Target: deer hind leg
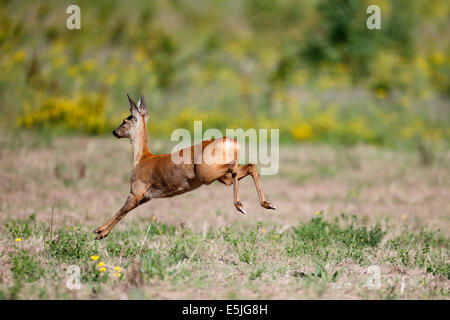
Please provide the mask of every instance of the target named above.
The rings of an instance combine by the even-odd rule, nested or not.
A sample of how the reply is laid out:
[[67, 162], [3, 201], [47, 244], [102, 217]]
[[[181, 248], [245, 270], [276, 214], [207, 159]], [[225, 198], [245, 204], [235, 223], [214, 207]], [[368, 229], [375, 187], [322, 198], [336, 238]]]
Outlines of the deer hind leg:
[[271, 209], [276, 210], [276, 207], [265, 199], [261, 186], [258, 172], [257, 172], [255, 164], [249, 164], [245, 167], [248, 167], [249, 174], [252, 176], [258, 195], [261, 206], [267, 209]]
[[233, 184], [233, 188], [234, 204], [237, 210], [244, 214], [248, 213], [247, 212], [247, 211], [242, 204], [240, 200], [238, 188], [238, 173], [240, 170], [238, 169], [242, 168], [237, 163], [235, 164], [234, 164], [232, 168], [230, 168]]
[[94, 239], [99, 240], [105, 238], [110, 232], [115, 225], [129, 212], [138, 206], [150, 200], [149, 198], [145, 198], [144, 196], [138, 197], [130, 193], [125, 203], [122, 207], [113, 217], [100, 227], [93, 231], [99, 235]]
[[[261, 206], [267, 209], [271, 209], [276, 210], [276, 207], [265, 199], [260, 183], [259, 175], [254, 164], [248, 164], [244, 166], [238, 165], [234, 167], [232, 173], [228, 173], [218, 179], [218, 181], [228, 186], [235, 183], [234, 182], [233, 172], [235, 172], [237, 180], [239, 180], [247, 176], [247, 175], [251, 175], [253, 179], [259, 198]], [[240, 211], [238, 207], [239, 212]], [[238, 196], [239, 199], [239, 195]]]

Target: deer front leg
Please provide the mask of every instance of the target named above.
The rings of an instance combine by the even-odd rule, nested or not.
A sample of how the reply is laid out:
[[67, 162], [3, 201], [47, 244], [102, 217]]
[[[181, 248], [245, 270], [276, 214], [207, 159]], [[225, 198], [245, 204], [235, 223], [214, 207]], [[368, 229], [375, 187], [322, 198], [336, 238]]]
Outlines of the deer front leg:
[[135, 196], [134, 194], [130, 193], [125, 203], [119, 211], [110, 220], [100, 227], [93, 231], [99, 235], [94, 239], [99, 240], [105, 238], [110, 232], [115, 225], [129, 212], [141, 204], [148, 201], [148, 199], [145, 199], [144, 196]]

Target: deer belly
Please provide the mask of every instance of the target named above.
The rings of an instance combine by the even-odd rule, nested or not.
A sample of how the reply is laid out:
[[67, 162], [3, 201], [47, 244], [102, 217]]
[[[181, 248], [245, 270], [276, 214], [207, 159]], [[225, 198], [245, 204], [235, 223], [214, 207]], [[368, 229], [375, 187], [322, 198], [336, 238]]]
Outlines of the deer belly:
[[170, 197], [184, 193], [192, 190], [196, 188], [202, 184], [197, 182], [193, 180], [184, 179], [177, 184], [166, 184], [155, 186], [156, 185], [151, 186], [147, 192], [146, 196], [153, 198], [161, 198]]

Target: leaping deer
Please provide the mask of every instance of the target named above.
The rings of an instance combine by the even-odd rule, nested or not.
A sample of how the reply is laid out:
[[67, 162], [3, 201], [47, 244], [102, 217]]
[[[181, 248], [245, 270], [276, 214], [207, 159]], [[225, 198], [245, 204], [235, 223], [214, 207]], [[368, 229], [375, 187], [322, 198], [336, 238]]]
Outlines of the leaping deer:
[[[277, 209], [265, 199], [260, 183], [259, 175], [253, 163], [242, 166], [238, 164], [238, 151], [240, 147], [235, 139], [227, 138], [206, 140], [179, 151], [175, 154], [152, 154], [148, 148], [147, 143], [146, 125], [149, 117], [144, 97], [141, 95], [138, 105], [128, 96], [131, 113], [112, 134], [118, 138], [129, 138], [131, 143], [133, 156], [133, 167], [130, 180], [131, 188], [127, 200], [120, 210], [108, 221], [93, 232], [97, 234], [96, 240], [106, 237], [117, 223], [129, 212], [138, 206], [147, 202], [152, 198], [161, 198], [170, 197], [191, 191], [204, 184], [209, 185], [216, 180], [228, 186], [233, 185], [234, 204], [237, 210], [244, 214], [247, 212], [240, 200], [238, 189], [238, 181], [250, 174], [253, 178], [261, 206], [267, 209]], [[200, 157], [206, 158], [205, 150], [209, 149], [210, 154], [220, 156], [216, 159], [228, 159], [224, 161], [196, 161], [194, 148], [201, 147]], [[181, 156], [187, 152], [190, 156], [190, 161], [177, 164], [172, 160], [174, 155]]]

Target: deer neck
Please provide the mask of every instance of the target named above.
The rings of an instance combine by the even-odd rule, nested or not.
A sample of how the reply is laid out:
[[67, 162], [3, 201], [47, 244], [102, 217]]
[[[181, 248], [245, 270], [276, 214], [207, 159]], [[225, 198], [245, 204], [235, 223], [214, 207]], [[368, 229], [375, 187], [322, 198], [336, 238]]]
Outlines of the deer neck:
[[146, 154], [150, 154], [147, 143], [146, 127], [145, 124], [138, 131], [136, 135], [131, 138], [131, 142], [133, 157], [133, 161], [134, 165], [136, 165], [142, 157], [142, 156]]

